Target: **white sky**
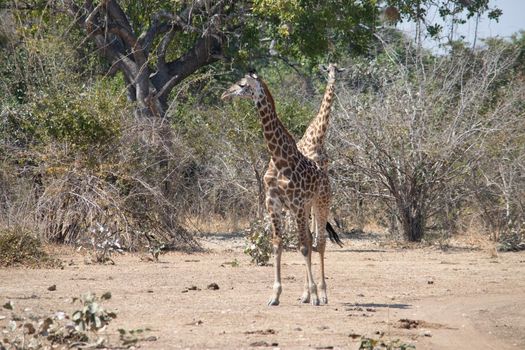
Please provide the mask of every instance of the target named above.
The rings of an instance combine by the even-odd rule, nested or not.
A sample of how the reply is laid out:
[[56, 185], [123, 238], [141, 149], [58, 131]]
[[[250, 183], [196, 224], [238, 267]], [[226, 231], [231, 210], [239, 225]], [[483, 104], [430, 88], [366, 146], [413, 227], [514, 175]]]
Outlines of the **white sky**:
[[[481, 17], [478, 28], [478, 40], [475, 46], [479, 46], [481, 42], [479, 39], [498, 36], [504, 38], [510, 38], [511, 35], [525, 29], [525, 0], [490, 0], [489, 5], [490, 9], [496, 7], [502, 10], [503, 13], [498, 22], [488, 19], [486, 14]], [[464, 35], [467, 42], [472, 43], [475, 31], [475, 18], [472, 18], [465, 24], [458, 27], [456, 32], [455, 39], [459, 39], [459, 35]], [[413, 38], [415, 34], [415, 25], [412, 23], [401, 23], [397, 26], [409, 36]], [[444, 27], [443, 35], [447, 35], [449, 27], [440, 20], [438, 15], [436, 13], [428, 15], [428, 19], [432, 22], [441, 23]], [[435, 47], [437, 43], [431, 43], [428, 38], [424, 46]]]

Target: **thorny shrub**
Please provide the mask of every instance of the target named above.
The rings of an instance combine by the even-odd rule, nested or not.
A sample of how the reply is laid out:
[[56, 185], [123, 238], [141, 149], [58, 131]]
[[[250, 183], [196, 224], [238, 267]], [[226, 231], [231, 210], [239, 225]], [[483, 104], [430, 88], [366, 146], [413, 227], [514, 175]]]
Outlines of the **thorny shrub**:
[[0, 267], [21, 266], [35, 268], [58, 268], [62, 267], [61, 261], [50, 256], [44, 251], [40, 240], [32, 233], [21, 227], [13, 227], [11, 228], [0, 229]]
[[498, 251], [520, 251], [525, 250], [525, 222], [514, 226], [507, 232], [506, 232], [499, 237], [499, 242]]

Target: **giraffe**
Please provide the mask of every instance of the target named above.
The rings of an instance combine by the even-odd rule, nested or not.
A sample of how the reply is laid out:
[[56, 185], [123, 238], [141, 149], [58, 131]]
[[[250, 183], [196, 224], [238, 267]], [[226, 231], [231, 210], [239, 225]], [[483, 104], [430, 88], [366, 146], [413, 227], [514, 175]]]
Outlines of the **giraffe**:
[[319, 305], [320, 301], [317, 291], [317, 286], [314, 282], [311, 263], [312, 247], [312, 238], [309, 228], [309, 216], [311, 208], [316, 208], [323, 179], [326, 175], [317, 164], [303, 155], [299, 150], [294, 139], [286, 129], [276, 114], [274, 100], [266, 84], [256, 73], [249, 73], [223, 93], [221, 98], [225, 100], [236, 97], [250, 99], [254, 102], [262, 124], [263, 133], [273, 166], [270, 173], [266, 173], [264, 179], [266, 187], [266, 206], [270, 216], [272, 225], [272, 247], [274, 258], [274, 278], [273, 293], [267, 305], [279, 305], [279, 299], [282, 292], [281, 275], [281, 259], [283, 247], [282, 241], [283, 227], [283, 209], [287, 209], [294, 214], [297, 222], [299, 247], [298, 248], [305, 261], [307, 283], [306, 284], [308, 299], [312, 305]]
[[[332, 195], [328, 175], [328, 159], [324, 147], [324, 142], [328, 126], [329, 119], [335, 88], [336, 73], [343, 71], [334, 64], [330, 63], [327, 68], [328, 74], [328, 81], [320, 108], [318, 113], [309, 125], [302, 138], [297, 144], [299, 151], [308, 158], [314, 161], [322, 170], [325, 173], [321, 180], [321, 184], [316, 205], [312, 207], [312, 231], [315, 231], [313, 250], [318, 252], [320, 257], [320, 280], [319, 287], [322, 303], [328, 303], [324, 266], [324, 259], [326, 243], [325, 229], [328, 233], [328, 237], [333, 242], [342, 247], [342, 243], [335, 231], [328, 221], [329, 209]], [[307, 277], [306, 276], [304, 291], [300, 301], [307, 304], [310, 300]], [[269, 178], [277, 174], [274, 168], [274, 162], [270, 160], [265, 177]]]
[[[344, 70], [338, 68], [336, 64], [330, 63], [326, 69], [328, 72], [328, 79], [321, 105], [317, 115], [310, 123], [301, 139], [297, 144], [299, 150], [308, 158], [312, 160], [320, 167], [324, 174], [317, 203], [312, 212], [312, 227], [314, 227], [316, 233], [314, 241], [313, 250], [318, 252], [320, 257], [320, 281], [319, 286], [322, 302], [326, 304], [328, 301], [326, 288], [324, 265], [324, 259], [326, 244], [326, 238], [324, 230], [326, 230], [331, 241], [338, 244], [340, 247], [343, 245], [336, 232], [328, 221], [329, 210], [332, 197], [331, 189], [328, 174], [328, 158], [324, 146], [325, 137], [328, 129], [328, 125], [335, 89], [336, 73]], [[308, 302], [309, 298], [308, 290], [305, 286], [301, 302]]]
[[328, 158], [324, 146], [324, 142], [328, 127], [329, 119], [335, 91], [335, 87], [336, 73], [344, 70], [345, 69], [338, 68], [336, 64], [330, 63], [326, 69], [328, 72], [328, 79], [321, 105], [317, 115], [310, 123], [301, 139], [297, 144], [300, 151], [307, 157], [313, 160], [322, 168], [326, 170], [328, 163]]

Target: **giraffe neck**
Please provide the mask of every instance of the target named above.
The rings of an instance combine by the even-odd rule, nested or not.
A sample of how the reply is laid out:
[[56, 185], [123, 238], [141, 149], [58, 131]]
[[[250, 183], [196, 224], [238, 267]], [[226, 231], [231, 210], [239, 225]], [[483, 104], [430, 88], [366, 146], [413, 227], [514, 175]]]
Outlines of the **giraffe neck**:
[[278, 117], [276, 113], [274, 101], [267, 87], [263, 84], [263, 92], [256, 101], [256, 106], [261, 119], [264, 137], [271, 156], [278, 168], [280, 168], [280, 165], [285, 166], [285, 164], [296, 163], [299, 159], [301, 155], [297, 148], [295, 140], [287, 130]]
[[300, 142], [301, 147], [310, 150], [316, 149], [317, 147], [322, 148], [323, 146], [328, 127], [330, 113], [335, 89], [335, 85], [333, 80], [329, 79], [318, 114], [310, 124]]

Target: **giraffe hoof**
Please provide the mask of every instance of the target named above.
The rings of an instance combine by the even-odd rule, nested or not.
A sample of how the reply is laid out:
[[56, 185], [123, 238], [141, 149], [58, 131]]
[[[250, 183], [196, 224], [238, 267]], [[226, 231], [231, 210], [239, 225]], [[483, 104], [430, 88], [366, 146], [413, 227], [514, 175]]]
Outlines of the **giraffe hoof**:
[[301, 303], [306, 303], [304, 304], [310, 303], [310, 294], [308, 292], [304, 292], [301, 297], [300, 300]]
[[328, 300], [327, 297], [322, 297], [321, 299], [321, 303], [324, 304], [328, 304]]
[[280, 300], [276, 299], [273, 298], [268, 301], [268, 306], [277, 306], [279, 305], [279, 301]]
[[314, 306], [319, 306], [320, 304], [320, 302], [318, 298], [312, 298], [311, 304]]

